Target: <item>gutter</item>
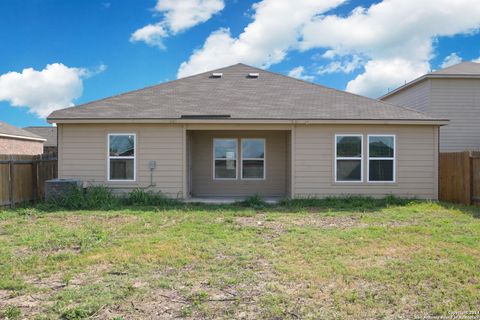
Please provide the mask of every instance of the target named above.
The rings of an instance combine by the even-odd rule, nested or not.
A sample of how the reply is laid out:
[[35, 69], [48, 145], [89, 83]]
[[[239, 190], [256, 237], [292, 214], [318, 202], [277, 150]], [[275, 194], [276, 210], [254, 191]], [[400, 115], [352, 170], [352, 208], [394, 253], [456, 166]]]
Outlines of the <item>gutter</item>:
[[0, 133], [0, 137], [12, 138], [16, 139], [25, 140], [38, 141], [43, 142], [47, 141], [47, 139], [41, 138], [30, 137], [17, 135], [12, 135]]
[[179, 118], [165, 119], [130, 119], [120, 118], [116, 119], [112, 118], [100, 119], [95, 119], [79, 118], [75, 119], [49, 118], [48, 123], [70, 124], [74, 124], [115, 123], [129, 123], [133, 124], [140, 123], [182, 124], [293, 124], [291, 125], [300, 124], [304, 125], [313, 124], [397, 124], [420, 125], [447, 125], [450, 121], [446, 119], [402, 119], [398, 120], [378, 119], [243, 119], [183, 119]]

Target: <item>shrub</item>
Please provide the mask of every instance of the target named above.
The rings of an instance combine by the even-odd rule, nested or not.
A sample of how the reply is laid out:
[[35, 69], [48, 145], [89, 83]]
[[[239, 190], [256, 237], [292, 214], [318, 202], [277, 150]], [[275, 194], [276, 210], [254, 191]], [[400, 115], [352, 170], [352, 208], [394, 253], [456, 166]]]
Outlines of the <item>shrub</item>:
[[78, 210], [99, 209], [108, 210], [117, 208], [122, 205], [133, 206], [174, 206], [180, 204], [179, 200], [169, 198], [161, 193], [148, 192], [141, 189], [135, 189], [123, 197], [117, 197], [113, 195], [111, 190], [103, 186], [92, 186], [84, 190], [78, 187], [72, 187], [68, 193], [64, 196], [55, 198], [45, 203], [46, 209], [52, 210], [57, 209]]
[[127, 205], [142, 206], [162, 206], [179, 204], [178, 200], [168, 198], [168, 197], [161, 193], [156, 193], [151, 191], [147, 191], [140, 189], [135, 189], [129, 193], [123, 200], [123, 203]]
[[89, 317], [94, 314], [94, 310], [85, 309], [80, 307], [69, 309], [62, 314], [61, 318], [67, 320], [71, 320], [84, 319]]
[[106, 209], [110, 209], [116, 207], [119, 203], [119, 199], [112, 194], [111, 190], [103, 186], [94, 186], [87, 188], [85, 195], [86, 207], [94, 209], [97, 208]]
[[255, 209], [259, 209], [267, 207], [268, 205], [259, 194], [255, 194], [253, 195], [248, 197], [244, 200], [240, 202], [241, 205], [247, 207], [253, 208]]
[[61, 208], [73, 210], [88, 209], [112, 209], [119, 205], [119, 201], [108, 188], [101, 186], [90, 186], [85, 191], [79, 187], [72, 187], [65, 196], [53, 198], [46, 203], [49, 208]]

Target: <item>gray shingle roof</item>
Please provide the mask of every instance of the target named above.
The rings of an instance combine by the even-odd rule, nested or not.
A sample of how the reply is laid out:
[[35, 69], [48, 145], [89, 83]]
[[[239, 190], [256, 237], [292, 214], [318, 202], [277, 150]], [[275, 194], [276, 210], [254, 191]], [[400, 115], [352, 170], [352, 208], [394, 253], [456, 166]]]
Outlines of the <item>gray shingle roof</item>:
[[433, 72], [430, 73], [430, 75], [479, 75], [480, 77], [480, 63], [471, 62], [467, 61], [468, 62], [463, 62], [443, 69]]
[[395, 94], [403, 90], [413, 86], [427, 79], [448, 78], [471, 78], [480, 79], [480, 63], [471, 62], [467, 61], [442, 69], [432, 72], [428, 73], [405, 84], [385, 94], [378, 98], [382, 100]]
[[49, 147], [56, 147], [57, 145], [57, 128], [52, 126], [30, 126], [23, 128], [23, 129], [46, 139], [48, 141], [45, 141], [44, 146]]
[[[55, 111], [48, 117], [49, 121], [76, 119], [177, 119], [183, 116], [211, 116], [228, 115], [233, 119], [259, 119], [264, 120], [289, 119], [352, 120], [435, 120], [425, 114], [377, 100], [333, 89], [241, 64], [231, 66], [157, 85], [77, 106]], [[213, 72], [224, 74], [220, 79], [211, 76]], [[259, 78], [249, 78], [248, 73], [259, 73]]]
[[29, 140], [46, 140], [40, 136], [30, 132], [17, 127], [11, 125], [4, 122], [0, 121], [0, 136], [4, 136], [12, 137], [21, 138]]

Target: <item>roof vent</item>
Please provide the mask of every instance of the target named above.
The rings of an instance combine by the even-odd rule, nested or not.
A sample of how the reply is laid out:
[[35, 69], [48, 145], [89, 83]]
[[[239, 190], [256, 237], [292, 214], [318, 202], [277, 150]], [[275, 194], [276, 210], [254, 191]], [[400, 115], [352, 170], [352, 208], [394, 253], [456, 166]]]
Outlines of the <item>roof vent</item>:
[[181, 115], [181, 118], [184, 119], [214, 119], [221, 118], [219, 119], [226, 118], [231, 118], [231, 115], [226, 115], [228, 114], [223, 115], [219, 114], [199, 114], [195, 115], [191, 114], [187, 114], [185, 115]]
[[223, 75], [223, 73], [219, 73], [215, 72], [211, 74], [211, 77], [214, 78], [221, 78]]
[[250, 78], [258, 78], [259, 77], [259, 73], [249, 73], [248, 76]]

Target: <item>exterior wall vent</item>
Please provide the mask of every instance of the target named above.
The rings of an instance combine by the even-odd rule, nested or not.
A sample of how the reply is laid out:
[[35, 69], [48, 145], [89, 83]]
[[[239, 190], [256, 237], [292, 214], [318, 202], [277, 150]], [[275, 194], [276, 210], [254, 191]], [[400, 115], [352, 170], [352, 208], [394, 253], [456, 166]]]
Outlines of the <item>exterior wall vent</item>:
[[223, 75], [223, 73], [217, 73], [215, 72], [211, 74], [211, 77], [214, 78], [221, 78]]
[[187, 114], [185, 115], [181, 115], [181, 118], [184, 119], [216, 119], [231, 118], [231, 115], [226, 115], [228, 114], [223, 115], [219, 114], [199, 114], [195, 115], [191, 114]]
[[250, 78], [258, 78], [259, 77], [259, 73], [249, 73], [248, 76]]

